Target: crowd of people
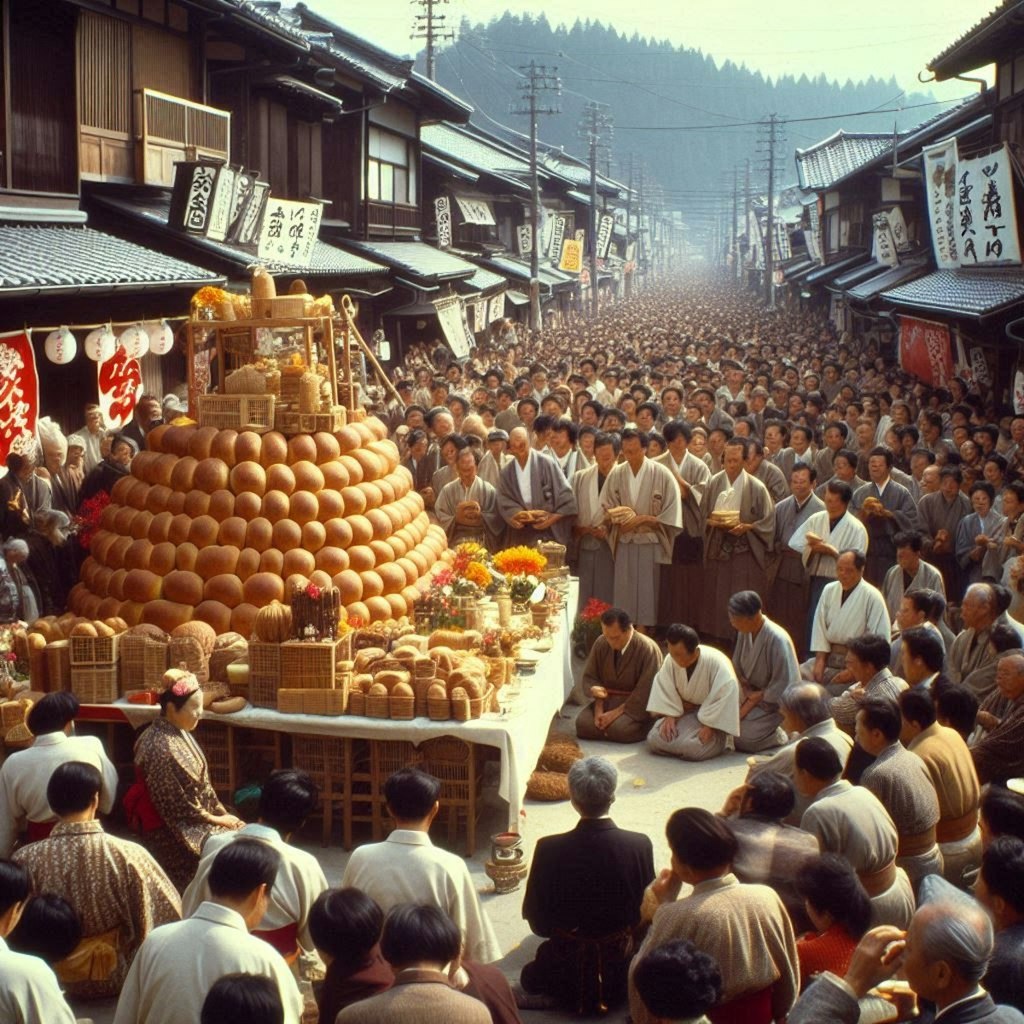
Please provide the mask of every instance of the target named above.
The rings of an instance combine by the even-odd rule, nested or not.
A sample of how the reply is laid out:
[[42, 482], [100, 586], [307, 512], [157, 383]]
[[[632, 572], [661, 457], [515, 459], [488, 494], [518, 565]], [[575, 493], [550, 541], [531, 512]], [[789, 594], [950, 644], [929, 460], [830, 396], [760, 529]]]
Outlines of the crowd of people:
[[[650, 837], [617, 828], [610, 816], [618, 779], [608, 760], [587, 756], [568, 775], [577, 828], [537, 842], [522, 913], [541, 943], [514, 988], [493, 963], [503, 955], [464, 863], [430, 843], [440, 783], [417, 768], [396, 773], [385, 790], [394, 829], [386, 841], [354, 851], [339, 888], [330, 888], [316, 859], [288, 842], [321, 799], [309, 775], [286, 769], [266, 781], [256, 823], [244, 824], [213, 792], [204, 756], [192, 737], [203, 711], [195, 677], [169, 672], [159, 717], [136, 741], [137, 780], [124, 801], [143, 846], [106, 834], [96, 815], [110, 811], [117, 778], [99, 745], [73, 735], [74, 697], [51, 693], [31, 710], [35, 744], [0, 766], [0, 881], [0, 965], [24, 1020], [73, 1020], [59, 988], [80, 999], [120, 993], [116, 1023], [299, 1021], [303, 1006], [293, 966], [314, 949], [327, 967], [318, 995], [321, 1021], [519, 1020], [519, 1009], [553, 1005], [580, 1012], [627, 1006], [634, 1023], [708, 1019], [714, 1024], [855, 1020], [879, 987], [905, 1011], [910, 992], [937, 1020], [1024, 1022], [1024, 797], [1015, 792], [1024, 762], [1024, 418], [962, 378], [936, 389], [908, 379], [876, 341], [856, 344], [811, 310], [766, 311], [750, 296], [706, 280], [648, 293], [537, 337], [506, 322], [465, 361], [415, 345], [393, 373], [399, 398], [380, 409], [423, 501], [454, 543], [565, 545], [583, 606], [593, 597], [607, 605], [576, 685], [580, 739], [644, 745], [652, 754], [704, 762], [734, 749], [748, 755], [748, 776], [717, 813], [683, 804], [665, 823], [671, 863], [657, 872]], [[130, 431], [111, 435], [91, 408], [77, 435], [45, 428], [39, 454], [12, 454], [3, 487], [4, 589], [16, 618], [58, 608], [75, 566], [55, 554], [75, 508], [123, 474], [152, 424], [180, 411], [146, 395]]]

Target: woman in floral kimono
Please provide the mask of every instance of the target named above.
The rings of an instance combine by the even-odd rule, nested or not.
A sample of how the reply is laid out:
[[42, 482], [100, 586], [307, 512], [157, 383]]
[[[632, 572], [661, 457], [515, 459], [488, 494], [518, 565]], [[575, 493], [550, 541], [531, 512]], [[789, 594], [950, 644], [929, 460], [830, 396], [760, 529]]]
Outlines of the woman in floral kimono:
[[242, 821], [226, 811], [211, 785], [206, 757], [191, 735], [202, 717], [203, 695], [195, 676], [180, 669], [171, 669], [163, 676], [166, 687], [158, 698], [163, 712], [141, 735], [135, 745], [136, 784], [125, 797], [126, 811], [143, 826], [145, 844], [179, 890], [183, 891], [195, 874], [203, 844], [211, 833], [240, 828]]

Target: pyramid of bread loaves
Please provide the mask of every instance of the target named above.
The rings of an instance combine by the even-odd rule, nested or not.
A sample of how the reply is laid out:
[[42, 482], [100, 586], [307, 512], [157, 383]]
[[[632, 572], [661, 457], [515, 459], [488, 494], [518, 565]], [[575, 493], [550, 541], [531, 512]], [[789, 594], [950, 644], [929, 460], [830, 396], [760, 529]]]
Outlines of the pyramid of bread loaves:
[[371, 417], [331, 433], [299, 434], [288, 438], [278, 432], [259, 433], [174, 424], [156, 427], [147, 437], [148, 449], [134, 457], [129, 475], [117, 481], [68, 604], [75, 613], [91, 618], [121, 616], [130, 626], [144, 621], [168, 630], [193, 619], [207, 622], [219, 633], [235, 631], [249, 637], [257, 610], [275, 600], [286, 600], [296, 582], [338, 587], [348, 617], [367, 622], [406, 615], [447, 543], [443, 531], [430, 521], [383, 423]]

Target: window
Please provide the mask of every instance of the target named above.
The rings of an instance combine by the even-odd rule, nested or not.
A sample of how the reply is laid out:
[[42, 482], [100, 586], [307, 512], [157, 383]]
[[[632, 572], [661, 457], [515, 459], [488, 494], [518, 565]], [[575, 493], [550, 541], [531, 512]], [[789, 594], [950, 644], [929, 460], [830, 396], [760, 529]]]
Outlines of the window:
[[417, 204], [417, 189], [414, 144], [407, 139], [375, 127], [370, 127], [369, 136], [366, 193], [368, 199], [380, 202], [413, 205]]

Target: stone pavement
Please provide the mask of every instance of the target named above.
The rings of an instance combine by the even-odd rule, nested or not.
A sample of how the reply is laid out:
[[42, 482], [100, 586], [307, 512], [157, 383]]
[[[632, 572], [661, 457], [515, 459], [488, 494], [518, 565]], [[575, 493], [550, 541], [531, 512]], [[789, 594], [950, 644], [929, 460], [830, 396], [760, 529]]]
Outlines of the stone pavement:
[[[600, 742], [582, 742], [585, 753], [606, 756], [619, 770], [619, 790], [611, 815], [619, 826], [648, 833], [654, 844], [656, 869], [668, 866], [669, 855], [663, 827], [671, 812], [686, 805], [719, 810], [729, 792], [743, 781], [746, 770], [745, 755], [729, 753], [711, 761], [695, 764], [651, 755], [643, 745], [626, 746]], [[468, 864], [506, 955], [498, 964], [511, 980], [517, 980], [521, 967], [531, 959], [539, 940], [531, 934], [521, 915], [522, 890], [498, 897], [483, 869], [490, 851], [489, 836], [505, 829], [505, 806], [492, 787], [485, 790], [483, 811], [477, 833], [477, 852]], [[577, 819], [569, 803], [539, 803], [528, 801], [521, 829], [528, 858], [540, 836], [572, 829]], [[338, 844], [323, 850], [316, 836], [317, 822], [297, 844], [319, 856], [330, 884], [339, 884], [348, 855]], [[113, 1019], [113, 1002], [77, 1006], [80, 1017], [91, 1017], [95, 1024], [109, 1024]], [[525, 1024], [581, 1020], [568, 1014], [548, 1011], [521, 1011]], [[568, 704], [551, 729], [573, 737], [573, 721], [578, 708]], [[625, 1011], [595, 1020], [624, 1021]]]

